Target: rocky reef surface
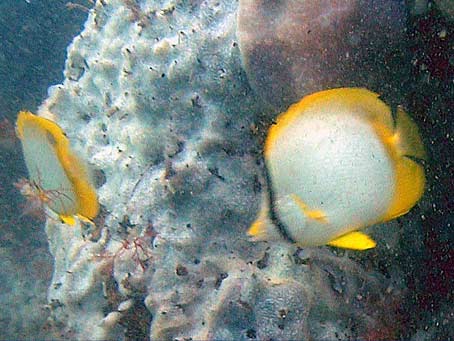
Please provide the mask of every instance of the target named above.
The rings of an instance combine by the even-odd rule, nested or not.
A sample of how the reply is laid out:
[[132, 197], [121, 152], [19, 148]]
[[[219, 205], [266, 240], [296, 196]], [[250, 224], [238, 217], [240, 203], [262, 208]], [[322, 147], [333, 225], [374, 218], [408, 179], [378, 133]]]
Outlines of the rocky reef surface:
[[265, 101], [274, 107], [284, 110], [303, 96], [309, 93], [335, 87], [362, 86], [381, 93], [394, 95], [409, 72], [409, 63], [405, 63], [405, 27], [407, 16], [404, 1], [395, 1], [343, 0], [334, 2], [329, 0], [311, 1], [288, 0], [284, 1], [271, 1], [241, 0], [238, 12], [238, 38], [246, 72], [252, 88]]
[[242, 63], [237, 34], [238, 1], [98, 0], [82, 32], [69, 47], [63, 84], [52, 87], [38, 113], [53, 118], [63, 128], [74, 146], [90, 163], [97, 180], [99, 199], [103, 208], [95, 226], [80, 224], [73, 228], [48, 219], [46, 227], [50, 250], [54, 258], [54, 273], [48, 292], [51, 337], [86, 339], [309, 339], [322, 340], [345, 339], [392, 339], [401, 335], [400, 322], [406, 318], [400, 309], [405, 291], [402, 269], [396, 260], [400, 253], [399, 236], [406, 228], [417, 229], [419, 222], [415, 214], [410, 225], [408, 218], [371, 229], [380, 245], [377, 249], [360, 254], [321, 248], [303, 250], [287, 245], [248, 242], [245, 231], [256, 215], [264, 185], [261, 145], [268, 126], [278, 112], [259, 98], [249, 85]]

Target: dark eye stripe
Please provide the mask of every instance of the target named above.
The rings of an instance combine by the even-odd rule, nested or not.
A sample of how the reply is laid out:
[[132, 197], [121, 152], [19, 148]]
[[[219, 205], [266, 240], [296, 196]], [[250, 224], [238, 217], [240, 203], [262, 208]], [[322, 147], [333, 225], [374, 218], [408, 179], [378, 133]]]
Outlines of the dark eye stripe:
[[270, 218], [272, 222], [277, 228], [278, 231], [282, 238], [291, 243], [297, 243], [293, 238], [288, 230], [284, 224], [279, 218], [275, 208], [274, 201], [275, 197], [270, 175], [269, 176], [268, 167], [265, 159], [265, 174], [268, 187], [269, 211]]
[[54, 137], [50, 132], [46, 131], [46, 138], [49, 143], [54, 147], [55, 147], [57, 143]]

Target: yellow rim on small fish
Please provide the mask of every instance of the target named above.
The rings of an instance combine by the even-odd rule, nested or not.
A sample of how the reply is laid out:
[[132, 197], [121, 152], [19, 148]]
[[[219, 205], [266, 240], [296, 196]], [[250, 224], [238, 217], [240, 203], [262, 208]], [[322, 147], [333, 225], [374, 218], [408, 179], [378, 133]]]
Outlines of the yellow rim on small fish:
[[21, 111], [18, 115], [16, 126], [18, 136], [21, 141], [25, 161], [29, 174], [30, 181], [38, 185], [40, 189], [48, 193], [49, 200], [46, 204], [51, 210], [57, 213], [64, 222], [71, 225], [75, 223], [74, 216], [78, 215], [91, 220], [98, 214], [99, 208], [96, 191], [92, 184], [87, 168], [80, 158], [71, 150], [69, 141], [60, 127], [54, 122], [48, 119], [37, 116], [27, 111]]

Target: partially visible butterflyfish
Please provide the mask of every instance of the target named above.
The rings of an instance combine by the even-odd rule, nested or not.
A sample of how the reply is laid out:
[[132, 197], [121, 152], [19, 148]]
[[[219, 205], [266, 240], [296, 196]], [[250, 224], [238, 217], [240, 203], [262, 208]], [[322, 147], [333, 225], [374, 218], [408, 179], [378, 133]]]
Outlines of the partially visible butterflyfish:
[[247, 231], [253, 240], [286, 240], [302, 247], [328, 245], [357, 250], [363, 250], [375, 247], [376, 243], [371, 237], [359, 230], [371, 225], [388, 221], [407, 213], [421, 197], [424, 191], [425, 177], [423, 162], [427, 157], [418, 128], [406, 112], [399, 105], [394, 111], [380, 99], [378, 94], [362, 88], [340, 88], [315, 93], [307, 96], [279, 116], [268, 132], [264, 149], [266, 176], [268, 184], [263, 196], [262, 207], [257, 219]]
[[75, 215], [84, 220], [93, 220], [99, 212], [99, 206], [96, 191], [92, 183], [86, 164], [71, 150], [69, 141], [61, 128], [54, 121], [35, 115], [30, 112], [23, 111], [18, 114], [16, 126], [17, 134], [22, 144], [23, 153], [29, 176], [29, 180], [41, 194], [42, 199], [47, 207], [58, 215], [63, 222], [70, 225], [75, 225]]

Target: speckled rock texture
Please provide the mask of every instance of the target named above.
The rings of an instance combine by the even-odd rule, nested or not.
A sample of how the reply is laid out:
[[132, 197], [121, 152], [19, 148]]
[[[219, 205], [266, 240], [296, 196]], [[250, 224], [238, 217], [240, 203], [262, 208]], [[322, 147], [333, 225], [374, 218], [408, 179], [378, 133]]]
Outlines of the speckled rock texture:
[[[256, 215], [264, 184], [261, 145], [269, 123], [277, 114], [254, 95], [243, 72], [236, 33], [238, 1], [144, 1], [98, 0], [83, 30], [69, 48], [64, 83], [51, 88], [39, 114], [52, 118], [63, 127], [76, 150], [89, 161], [98, 181], [99, 199], [103, 209], [94, 226], [82, 224], [70, 228], [49, 219], [46, 229], [55, 268], [48, 294], [54, 338], [101, 339], [312, 339], [316, 340], [393, 338], [399, 331], [399, 316], [396, 311], [402, 297], [402, 284], [399, 279], [399, 268], [386, 260], [395, 255], [399, 229], [391, 227], [379, 241], [380, 248], [362, 254], [339, 252], [326, 248], [299, 250], [289, 245], [248, 242], [245, 231]], [[380, 268], [376, 259], [384, 262]]]

